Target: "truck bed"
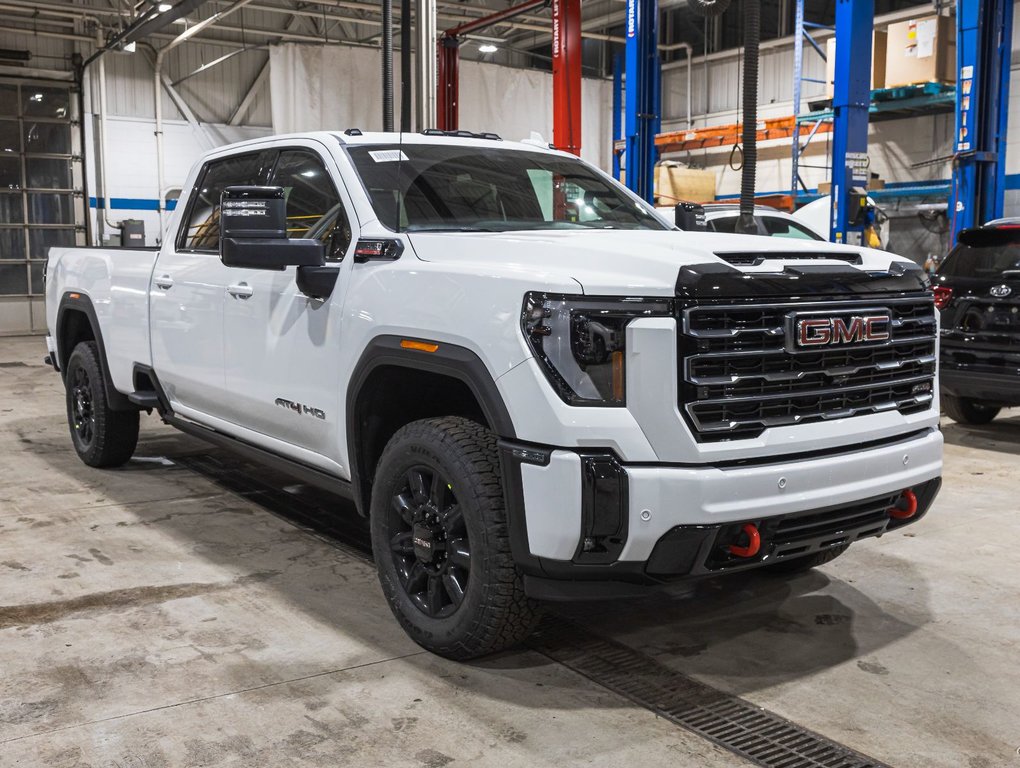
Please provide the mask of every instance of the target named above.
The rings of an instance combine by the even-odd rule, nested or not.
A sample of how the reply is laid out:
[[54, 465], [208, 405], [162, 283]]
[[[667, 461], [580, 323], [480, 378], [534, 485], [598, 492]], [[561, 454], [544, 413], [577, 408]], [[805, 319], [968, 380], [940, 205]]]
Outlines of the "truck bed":
[[[74, 307], [86, 312], [92, 312], [98, 325], [114, 385], [122, 392], [132, 392], [133, 366], [136, 361], [151, 364], [148, 322], [148, 289], [159, 249], [135, 249], [92, 247], [54, 247], [49, 250], [46, 286], [48, 328], [56, 329], [58, 312]], [[60, 355], [66, 357], [71, 350], [60, 350]], [[81, 298], [71, 299], [70, 294], [78, 294]]]

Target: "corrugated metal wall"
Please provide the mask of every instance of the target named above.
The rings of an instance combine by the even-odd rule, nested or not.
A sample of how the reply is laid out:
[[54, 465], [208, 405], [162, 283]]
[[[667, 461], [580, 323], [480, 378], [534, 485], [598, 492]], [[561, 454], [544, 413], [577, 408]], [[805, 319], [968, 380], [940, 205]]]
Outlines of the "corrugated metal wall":
[[[265, 63], [268, 55], [264, 48], [244, 51], [178, 84], [176, 88], [201, 122], [226, 123]], [[108, 81], [108, 105], [111, 116], [138, 117], [154, 117], [153, 89], [153, 67], [149, 58], [140, 49], [132, 54], [119, 53], [108, 56], [106, 64]], [[202, 44], [180, 46], [169, 53], [163, 69], [172, 81], [177, 81], [203, 66], [237, 50], [229, 47]], [[269, 88], [262, 88], [244, 119], [245, 124], [268, 126], [271, 122]], [[183, 118], [165, 91], [162, 96], [164, 115], [170, 118]]]

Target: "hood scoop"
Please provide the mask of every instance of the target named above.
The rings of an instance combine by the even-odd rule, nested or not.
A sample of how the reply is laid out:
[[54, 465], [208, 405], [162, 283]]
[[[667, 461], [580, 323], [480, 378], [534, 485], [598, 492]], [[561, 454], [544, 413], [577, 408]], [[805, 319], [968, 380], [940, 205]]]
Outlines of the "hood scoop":
[[853, 252], [823, 251], [784, 251], [764, 252], [756, 251], [754, 252], [715, 252], [714, 255], [730, 264], [737, 266], [758, 266], [768, 261], [819, 260], [839, 261], [855, 265], [861, 265], [863, 261], [861, 254]]

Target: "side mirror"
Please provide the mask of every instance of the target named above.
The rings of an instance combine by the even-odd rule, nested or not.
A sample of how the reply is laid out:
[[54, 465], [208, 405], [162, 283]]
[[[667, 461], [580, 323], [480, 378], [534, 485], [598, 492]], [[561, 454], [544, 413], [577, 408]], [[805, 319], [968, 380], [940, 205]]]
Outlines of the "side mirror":
[[707, 231], [707, 225], [704, 207], [696, 203], [680, 202], [675, 207], [675, 224], [679, 229], [687, 231]]
[[321, 266], [325, 263], [326, 245], [314, 239], [288, 238], [285, 195], [283, 187], [229, 186], [222, 191], [220, 203], [220, 257], [223, 264], [230, 267], [283, 271], [287, 266]]

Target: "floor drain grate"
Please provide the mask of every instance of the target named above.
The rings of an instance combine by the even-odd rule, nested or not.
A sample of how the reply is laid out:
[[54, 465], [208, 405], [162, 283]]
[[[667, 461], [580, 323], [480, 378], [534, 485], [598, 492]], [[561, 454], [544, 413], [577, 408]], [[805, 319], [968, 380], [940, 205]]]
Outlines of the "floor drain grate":
[[738, 755], [764, 768], [889, 768], [886, 764], [865, 756], [746, 701], [689, 678], [624, 645], [600, 638], [560, 617], [543, 621], [538, 631], [528, 643], [531, 648], [603, 686]]

